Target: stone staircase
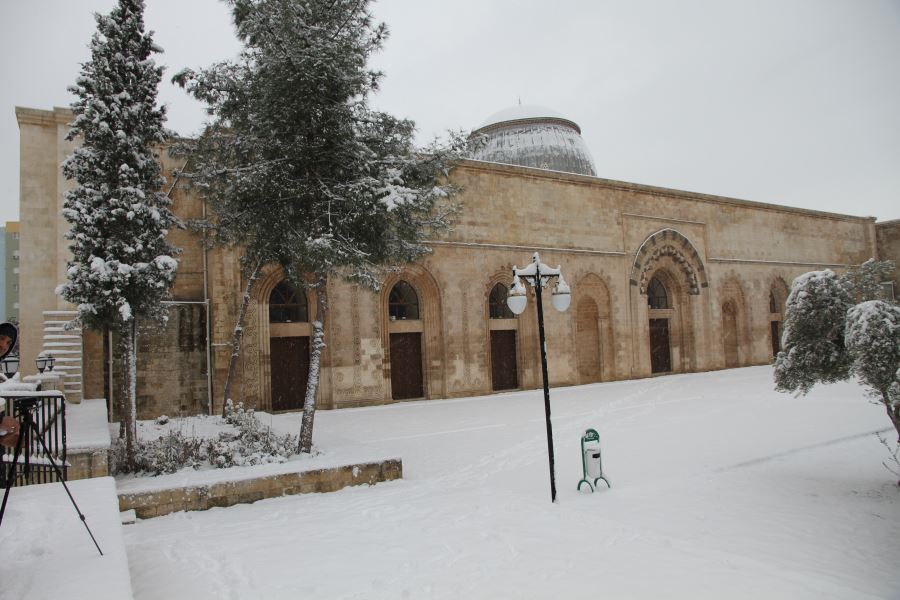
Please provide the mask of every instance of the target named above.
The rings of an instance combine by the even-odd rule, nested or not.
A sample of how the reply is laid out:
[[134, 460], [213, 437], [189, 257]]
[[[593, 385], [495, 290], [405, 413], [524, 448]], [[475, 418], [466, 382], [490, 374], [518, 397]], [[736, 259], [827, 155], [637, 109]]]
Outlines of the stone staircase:
[[80, 402], [83, 396], [82, 379], [82, 332], [80, 328], [76, 329], [66, 330], [64, 326], [78, 314], [74, 311], [43, 311], [44, 325], [44, 333], [41, 354], [51, 354], [56, 360], [53, 372], [59, 374], [62, 379], [62, 390], [70, 402]]

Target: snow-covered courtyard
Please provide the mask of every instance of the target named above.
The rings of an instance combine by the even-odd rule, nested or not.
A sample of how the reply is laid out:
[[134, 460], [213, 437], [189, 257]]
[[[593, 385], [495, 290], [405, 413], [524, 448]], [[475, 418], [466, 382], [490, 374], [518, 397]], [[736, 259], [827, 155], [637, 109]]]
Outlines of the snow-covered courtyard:
[[[317, 414], [316, 443], [327, 455], [356, 447], [380, 456], [401, 456], [404, 464], [404, 480], [332, 493], [298, 496], [141, 521], [124, 529], [134, 595], [137, 599], [304, 598], [554, 598], [601, 594], [611, 598], [891, 598], [900, 596], [900, 487], [881, 463], [888, 455], [872, 432], [891, 427], [881, 407], [866, 402], [861, 388], [851, 385], [820, 387], [802, 399], [773, 392], [771, 367], [693, 374], [551, 390], [559, 498], [551, 505], [541, 391], [327, 412]], [[581, 474], [580, 436], [588, 426], [600, 430], [605, 469], [614, 485], [593, 494], [575, 489]], [[297, 431], [298, 415], [275, 417], [276, 429]]]
[[[555, 389], [551, 391], [557, 465], [558, 503], [551, 504], [541, 391], [319, 412], [316, 419], [317, 464], [396, 456], [403, 458], [403, 480], [324, 494], [309, 494], [143, 520], [117, 531], [109, 479], [73, 482], [72, 487], [108, 556], [99, 559], [61, 490], [48, 485], [14, 490], [9, 518], [23, 521], [0, 530], [0, 568], [18, 597], [51, 597], [65, 589], [79, 597], [119, 600], [130, 586], [124, 564], [126, 553], [134, 599], [151, 599], [554, 598], [595, 595], [612, 598], [900, 598], [900, 487], [880, 462], [890, 457], [873, 432], [893, 433], [882, 407], [866, 401], [861, 387], [849, 384], [815, 388], [808, 397], [797, 398], [773, 392], [770, 366]], [[605, 469], [614, 487], [593, 493], [575, 490], [581, 476], [580, 437], [589, 426], [600, 431]], [[299, 415], [259, 416], [280, 431], [297, 432]], [[53, 491], [53, 506], [40, 496], [40, 487]], [[51, 566], [60, 576], [55, 580], [44, 576]]]

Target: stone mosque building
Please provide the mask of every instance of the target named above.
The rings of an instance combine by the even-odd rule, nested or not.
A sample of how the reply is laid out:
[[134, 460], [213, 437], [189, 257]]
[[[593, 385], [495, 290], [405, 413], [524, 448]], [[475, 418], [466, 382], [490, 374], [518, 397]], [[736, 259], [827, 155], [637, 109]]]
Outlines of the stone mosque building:
[[[476, 132], [486, 137], [473, 159], [460, 161], [451, 176], [462, 188], [463, 211], [453, 231], [431, 243], [433, 254], [389, 277], [378, 294], [335, 279], [329, 291], [331, 301], [319, 399], [320, 408], [362, 406], [416, 399], [438, 399], [534, 388], [542, 386], [534, 301], [516, 318], [505, 305], [513, 265], [525, 266], [537, 250], [545, 264], [560, 267], [573, 292], [568, 312], [545, 311], [551, 385], [559, 386], [767, 364], [778, 350], [785, 301], [794, 276], [825, 268], [839, 270], [872, 257], [900, 259], [900, 221], [876, 223], [874, 218], [827, 213], [604, 179], [600, 178], [577, 124], [550, 110], [518, 106], [490, 117]], [[111, 337], [85, 330], [80, 339], [56, 337], [71, 308], [53, 294], [64, 277], [68, 243], [62, 238], [67, 225], [59, 215], [66, 185], [58, 167], [72, 148], [64, 139], [72, 113], [19, 108], [21, 175], [22, 366], [25, 373], [39, 351], [61, 351], [70, 376], [67, 391], [71, 397], [115, 397], [120, 383]], [[232, 330], [244, 285], [234, 250], [205, 250], [198, 235], [181, 230], [170, 233], [173, 243], [183, 249], [167, 327], [142, 329], [139, 348], [139, 417], [220, 411]], [[295, 410], [301, 406], [309, 362], [310, 319], [315, 308], [313, 295], [293, 289], [274, 267], [257, 283], [247, 317], [235, 399], [266, 411]], [[172, 191], [175, 212], [184, 221], [205, 215], [204, 200], [178, 183]], [[167, 174], [182, 165], [164, 154], [162, 158]]]

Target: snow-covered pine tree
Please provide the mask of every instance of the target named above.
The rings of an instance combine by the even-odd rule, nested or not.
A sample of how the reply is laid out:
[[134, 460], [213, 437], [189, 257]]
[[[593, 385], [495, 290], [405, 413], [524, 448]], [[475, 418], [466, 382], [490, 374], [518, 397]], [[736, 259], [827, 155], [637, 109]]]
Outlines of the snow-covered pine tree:
[[798, 391], [804, 395], [817, 383], [832, 383], [848, 379], [850, 371], [850, 362], [844, 346], [844, 330], [847, 311], [853, 304], [850, 294], [839, 278], [832, 270], [808, 272], [796, 278], [786, 302], [782, 346], [775, 363], [776, 390], [787, 392]]
[[136, 409], [136, 319], [140, 317], [164, 321], [167, 315], [160, 301], [167, 297], [176, 272], [175, 251], [165, 238], [174, 220], [167, 195], [159, 191], [164, 182], [153, 146], [165, 141], [163, 108], [156, 106], [157, 90], [162, 72], [150, 56], [161, 50], [153, 44], [151, 32], [144, 32], [143, 0], [120, 0], [108, 16], [96, 14], [97, 30], [91, 41], [91, 59], [82, 65], [80, 75], [70, 90], [77, 98], [71, 107], [75, 115], [67, 139], [81, 142], [62, 166], [65, 177], [77, 183], [65, 196], [63, 215], [71, 226], [66, 236], [71, 242], [72, 260], [68, 263], [67, 280], [56, 292], [77, 307], [77, 321], [91, 329], [111, 328], [121, 334], [126, 394], [120, 410], [128, 460], [133, 459]]
[[[385, 267], [413, 261], [430, 250], [422, 240], [446, 230], [457, 207], [451, 196], [458, 190], [446, 181], [452, 162], [464, 152], [465, 138], [460, 134], [424, 149], [414, 148], [414, 123], [369, 109], [368, 96], [376, 90], [381, 74], [366, 67], [370, 54], [380, 48], [387, 34], [384, 24], [374, 25], [366, 0], [230, 0], [237, 32], [245, 47], [237, 62], [220, 63], [199, 72], [185, 70], [173, 78], [197, 98], [207, 103], [213, 120], [191, 148], [191, 180], [201, 188], [214, 210], [214, 220], [210, 225], [220, 242], [241, 246], [249, 284], [242, 299], [245, 307], [260, 265], [280, 264], [293, 282], [315, 290], [317, 299], [309, 374], [300, 439], [300, 452], [310, 452], [320, 363], [328, 305], [328, 280], [336, 275], [377, 290]], [[237, 360], [242, 322], [235, 327], [232, 361]]]
[[851, 370], [869, 389], [872, 397], [884, 405], [889, 418], [894, 426], [900, 443], [900, 306], [881, 300], [870, 300], [852, 307], [847, 314], [845, 333], [845, 345], [851, 361]]
[[881, 281], [896, 268], [890, 261], [869, 260], [839, 277], [830, 270], [809, 272], [794, 280], [786, 305], [782, 347], [775, 363], [776, 390], [805, 394], [817, 383], [834, 383], [857, 375], [875, 397], [884, 404], [900, 439], [900, 384], [898, 380], [900, 365], [900, 309], [896, 304], [875, 299], [879, 292]]

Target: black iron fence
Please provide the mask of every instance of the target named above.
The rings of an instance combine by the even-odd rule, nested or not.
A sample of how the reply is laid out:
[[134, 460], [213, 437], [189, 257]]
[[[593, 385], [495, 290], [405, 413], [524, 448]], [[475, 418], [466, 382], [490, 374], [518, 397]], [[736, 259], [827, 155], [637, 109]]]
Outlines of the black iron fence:
[[6, 414], [15, 418], [20, 423], [20, 455], [13, 465], [15, 448], [3, 448], [0, 481], [4, 487], [12, 476], [14, 486], [19, 486], [60, 481], [51, 461], [55, 462], [62, 474], [63, 479], [67, 479], [66, 432], [66, 404], [64, 395], [56, 390], [45, 392], [9, 392], [2, 395], [6, 402]]

